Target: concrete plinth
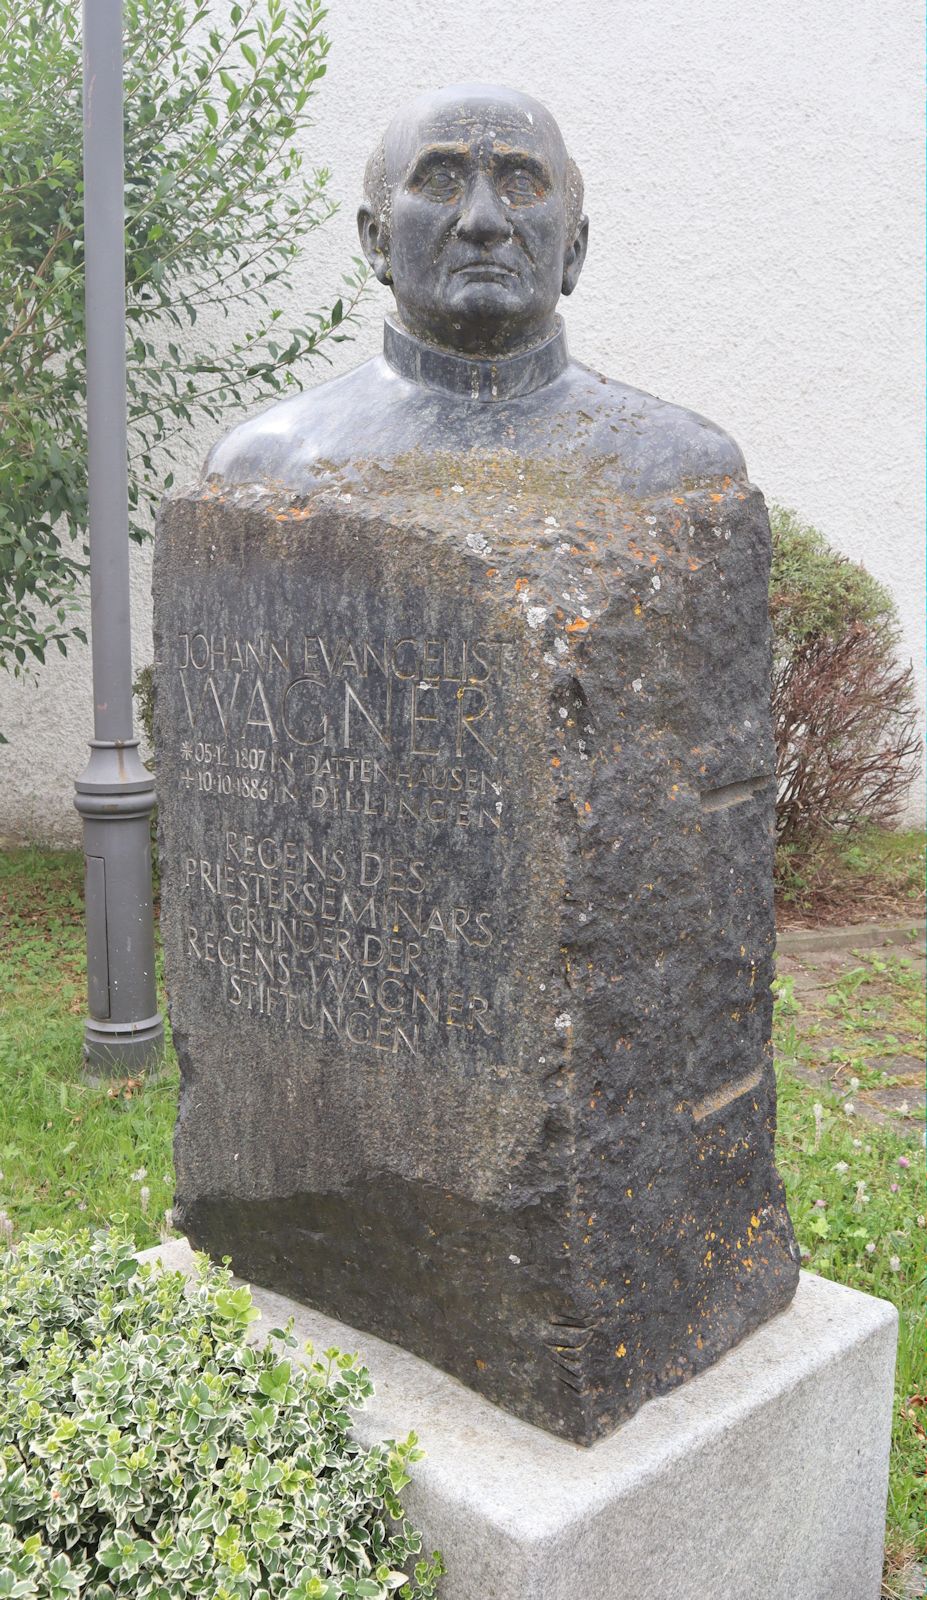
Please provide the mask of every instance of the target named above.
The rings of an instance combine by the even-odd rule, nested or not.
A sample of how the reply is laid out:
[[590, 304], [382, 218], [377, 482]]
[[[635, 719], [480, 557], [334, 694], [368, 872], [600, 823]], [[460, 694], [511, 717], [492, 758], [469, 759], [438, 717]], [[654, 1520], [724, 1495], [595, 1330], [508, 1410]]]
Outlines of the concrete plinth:
[[[896, 1311], [887, 1303], [805, 1273], [791, 1306], [702, 1374], [664, 1398], [653, 1400], [611, 1437], [585, 1451], [517, 1421], [413, 1356], [262, 1289], [253, 1292], [268, 1327], [294, 1317], [297, 1337], [362, 1353], [376, 1385], [376, 1397], [357, 1420], [356, 1435], [363, 1443], [416, 1431], [426, 1453], [404, 1498], [429, 1547], [442, 1549], [448, 1570], [439, 1593], [446, 1600], [879, 1600], [896, 1334]], [[154, 1251], [169, 1266], [189, 1270], [192, 1258], [185, 1240]]]

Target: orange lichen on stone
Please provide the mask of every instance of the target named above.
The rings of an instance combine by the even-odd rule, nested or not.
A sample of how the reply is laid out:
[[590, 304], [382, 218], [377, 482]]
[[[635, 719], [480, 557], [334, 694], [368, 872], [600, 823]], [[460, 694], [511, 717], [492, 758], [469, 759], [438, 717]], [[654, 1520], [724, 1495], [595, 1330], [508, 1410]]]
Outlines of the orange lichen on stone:
[[569, 633], [579, 632], [587, 630], [589, 626], [589, 620], [579, 617], [568, 624], [566, 631]]

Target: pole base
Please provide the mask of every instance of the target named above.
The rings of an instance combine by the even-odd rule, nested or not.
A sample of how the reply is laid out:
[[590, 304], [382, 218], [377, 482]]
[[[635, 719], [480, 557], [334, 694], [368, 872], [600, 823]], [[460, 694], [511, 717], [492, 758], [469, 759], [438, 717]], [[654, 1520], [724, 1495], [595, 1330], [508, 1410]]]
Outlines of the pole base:
[[150, 849], [150, 818], [156, 800], [152, 777], [139, 759], [136, 739], [118, 741], [92, 740], [89, 764], [77, 780], [75, 804], [84, 822], [88, 987], [88, 1016], [84, 1033], [85, 1080], [94, 1084], [146, 1073], [156, 1075], [163, 1059], [164, 1031], [157, 1005]]
[[92, 1083], [145, 1074], [150, 1079], [158, 1074], [164, 1063], [164, 1029], [160, 1014], [131, 1024], [109, 1024], [89, 1017], [85, 1024], [83, 1048], [85, 1078]]

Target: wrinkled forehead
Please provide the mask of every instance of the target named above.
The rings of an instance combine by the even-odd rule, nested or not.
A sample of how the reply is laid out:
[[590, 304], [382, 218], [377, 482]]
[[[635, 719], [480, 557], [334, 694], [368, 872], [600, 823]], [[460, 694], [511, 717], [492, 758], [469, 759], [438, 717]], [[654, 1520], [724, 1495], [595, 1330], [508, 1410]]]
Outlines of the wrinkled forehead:
[[408, 175], [420, 155], [431, 148], [449, 147], [469, 151], [475, 159], [490, 152], [524, 154], [546, 163], [554, 181], [566, 182], [567, 154], [561, 133], [551, 114], [538, 102], [517, 92], [490, 88], [463, 86], [420, 98], [393, 119], [385, 135], [386, 178], [391, 188]]

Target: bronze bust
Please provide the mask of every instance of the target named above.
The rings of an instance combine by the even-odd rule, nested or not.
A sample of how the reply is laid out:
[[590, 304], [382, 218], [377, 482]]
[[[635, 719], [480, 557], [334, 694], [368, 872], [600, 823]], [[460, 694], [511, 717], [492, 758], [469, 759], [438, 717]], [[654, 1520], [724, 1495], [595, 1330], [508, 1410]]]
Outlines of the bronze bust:
[[416, 450], [449, 455], [506, 449], [520, 456], [541, 456], [583, 473], [590, 466], [609, 487], [641, 497], [713, 477], [743, 477], [744, 461], [734, 442], [712, 422], [571, 362], [556, 307], [560, 295], [573, 292], [585, 259], [588, 237], [581, 178], [552, 116], [539, 102], [512, 90], [465, 84], [423, 96], [394, 118], [368, 164], [358, 224], [362, 248], [378, 279], [393, 291], [396, 313], [385, 322], [384, 353], [341, 378], [284, 401], [233, 431], [212, 453], [206, 471], [224, 483], [274, 482], [301, 494], [336, 478], [350, 478]]

